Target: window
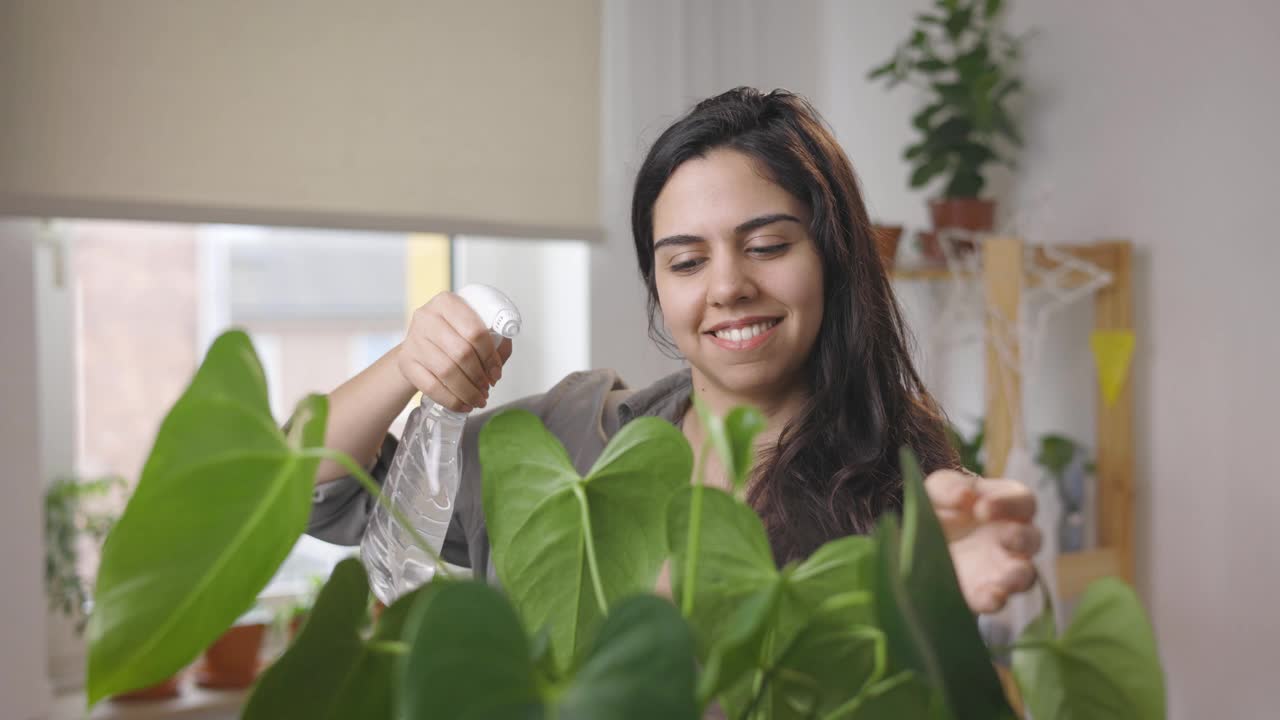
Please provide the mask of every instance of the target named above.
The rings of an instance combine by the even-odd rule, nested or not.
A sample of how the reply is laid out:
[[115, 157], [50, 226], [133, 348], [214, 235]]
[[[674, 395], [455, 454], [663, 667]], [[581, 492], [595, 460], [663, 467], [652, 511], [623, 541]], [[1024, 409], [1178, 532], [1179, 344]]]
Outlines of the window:
[[[485, 282], [505, 290], [519, 306], [526, 320], [513, 361], [493, 396], [495, 404], [544, 390], [568, 373], [587, 366], [587, 248], [582, 243], [238, 226], [67, 220], [54, 223], [66, 249], [71, 317], [65, 319], [75, 356], [72, 384], [76, 443], [69, 443], [70, 465], [80, 477], [121, 474], [132, 488], [165, 412], [182, 392], [210, 342], [227, 327], [241, 327], [251, 336], [267, 377], [272, 413], [282, 423], [306, 393], [329, 391], [394, 347], [403, 336], [409, 313], [440, 291], [462, 283]], [[286, 595], [305, 591], [314, 576], [326, 576], [337, 561], [355, 551], [303, 536], [263, 595]], [[86, 548], [83, 569], [90, 577], [96, 564], [96, 549]], [[122, 509], [128, 492], [107, 501]], [[408, 407], [392, 431], [400, 433]]]

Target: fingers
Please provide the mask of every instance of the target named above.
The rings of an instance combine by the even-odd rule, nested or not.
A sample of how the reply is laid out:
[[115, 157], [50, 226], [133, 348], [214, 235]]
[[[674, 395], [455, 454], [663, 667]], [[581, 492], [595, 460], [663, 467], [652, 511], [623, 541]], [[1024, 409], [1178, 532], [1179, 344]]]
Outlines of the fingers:
[[932, 473], [925, 479], [925, 484], [930, 500], [936, 509], [948, 508], [953, 509], [968, 509], [978, 497], [976, 491], [975, 484], [978, 478], [958, 471], [950, 470], [940, 470]]
[[[449, 312], [440, 315], [452, 328], [456, 337], [462, 340], [468, 345], [476, 366], [486, 377], [488, 385], [495, 384], [500, 374], [500, 363], [496, 362], [497, 352], [489, 329], [471, 307], [455, 293], [442, 294], [442, 302], [449, 305]], [[464, 352], [460, 346], [456, 349], [460, 354]], [[470, 357], [464, 365], [472, 365]], [[461, 360], [455, 356], [455, 361]]]
[[1041, 531], [1036, 526], [1026, 523], [1008, 521], [1000, 524], [996, 529], [996, 539], [1000, 546], [1010, 554], [1028, 559], [1034, 557], [1041, 547], [1042, 539]]
[[972, 611], [979, 613], [996, 613], [1003, 608], [1011, 596], [1029, 590], [1034, 586], [1037, 576], [1034, 566], [1027, 560], [1009, 563], [995, 579], [966, 593], [966, 599]]
[[422, 359], [423, 364], [457, 395], [462, 399], [478, 407], [486, 398], [491, 384], [487, 371], [470, 343], [455, 332], [452, 326], [443, 318], [433, 317], [427, 321], [425, 341], [435, 348], [435, 352], [429, 352]]
[[419, 390], [435, 402], [455, 412], [469, 412], [472, 408], [458, 397], [438, 380], [436, 376], [419, 363], [411, 360], [401, 363], [400, 369], [403, 375]]
[[978, 497], [973, 507], [974, 516], [981, 522], [1005, 520], [1028, 522], [1032, 520], [1036, 512], [1037, 502], [1034, 493], [1022, 483], [1012, 479], [977, 479], [975, 489]]
[[456, 412], [469, 412], [473, 409], [486, 406], [490, 389], [502, 376], [502, 366], [513, 350], [510, 339], [496, 344], [480, 318], [461, 298], [452, 293], [446, 292], [438, 295], [413, 313], [408, 333], [400, 348], [399, 366], [405, 378], [432, 400]]

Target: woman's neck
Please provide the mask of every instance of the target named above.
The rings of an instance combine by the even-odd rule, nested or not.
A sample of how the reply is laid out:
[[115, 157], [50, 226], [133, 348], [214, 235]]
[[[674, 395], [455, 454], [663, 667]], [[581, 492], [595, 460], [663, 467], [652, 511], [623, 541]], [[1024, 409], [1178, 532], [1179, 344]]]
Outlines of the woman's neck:
[[[722, 417], [735, 407], [749, 405], [759, 410], [765, 418], [766, 427], [756, 438], [756, 446], [760, 447], [774, 443], [780, 435], [782, 430], [798, 415], [810, 396], [807, 386], [798, 385], [782, 391], [766, 392], [749, 395], [731, 392], [707, 380], [694, 370], [692, 375], [694, 395], [712, 412]], [[695, 418], [695, 412], [691, 405], [686, 416], [686, 421]]]

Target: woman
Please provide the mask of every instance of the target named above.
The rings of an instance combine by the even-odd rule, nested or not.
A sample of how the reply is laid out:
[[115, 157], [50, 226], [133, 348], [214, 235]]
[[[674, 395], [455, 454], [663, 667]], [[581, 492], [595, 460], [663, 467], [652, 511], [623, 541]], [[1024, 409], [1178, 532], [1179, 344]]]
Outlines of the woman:
[[[586, 472], [616, 429], [637, 416], [661, 416], [680, 427], [696, 452], [704, 444], [689, 398], [694, 392], [717, 414], [744, 403], [762, 409], [768, 424], [757, 440], [757, 463], [746, 496], [763, 520], [779, 563], [806, 556], [829, 539], [872, 530], [877, 515], [901, 505], [902, 489], [896, 449], [905, 444], [914, 448], [929, 476], [925, 486], [943, 522], [963, 592], [973, 612], [993, 612], [1035, 580], [1030, 559], [1039, 546], [1034, 496], [1015, 481], [978, 479], [960, 472], [939, 411], [911, 363], [902, 317], [873, 241], [867, 215], [851, 165], [812, 107], [794, 94], [739, 88], [704, 101], [662, 133], [639, 170], [633, 199], [632, 224], [639, 269], [649, 293], [650, 336], [681, 353], [689, 368], [632, 393], [609, 371], [574, 373], [548, 392], [513, 404], [537, 413], [566, 446], [580, 472]], [[455, 294], [443, 293], [415, 312], [403, 343], [331, 394], [326, 445], [346, 451], [384, 477], [395, 444], [385, 431], [417, 390], [442, 405], [464, 412], [483, 407], [512, 350], [510, 340], [495, 347], [478, 317]], [[491, 413], [471, 415], [463, 439], [463, 475], [443, 556], [486, 577], [491, 571], [479, 490], [478, 431]], [[357, 543], [374, 503], [336, 464], [320, 467], [310, 534], [336, 542]], [[709, 456], [706, 467], [710, 483], [725, 485], [723, 469]]]

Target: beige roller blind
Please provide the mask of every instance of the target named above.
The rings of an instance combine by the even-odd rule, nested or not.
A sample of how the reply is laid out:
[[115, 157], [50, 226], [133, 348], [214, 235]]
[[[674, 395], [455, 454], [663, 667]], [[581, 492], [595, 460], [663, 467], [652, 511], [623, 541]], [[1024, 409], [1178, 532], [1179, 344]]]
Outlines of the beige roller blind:
[[598, 237], [599, 69], [599, 0], [0, 0], [0, 213], [253, 223], [576, 238]]

